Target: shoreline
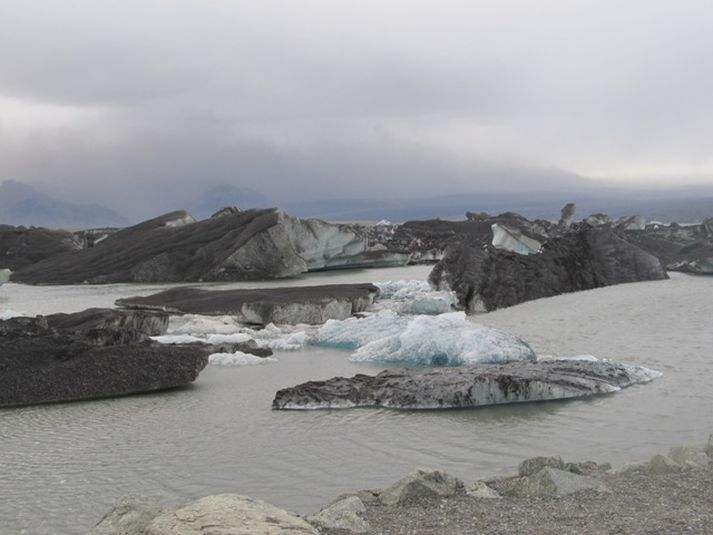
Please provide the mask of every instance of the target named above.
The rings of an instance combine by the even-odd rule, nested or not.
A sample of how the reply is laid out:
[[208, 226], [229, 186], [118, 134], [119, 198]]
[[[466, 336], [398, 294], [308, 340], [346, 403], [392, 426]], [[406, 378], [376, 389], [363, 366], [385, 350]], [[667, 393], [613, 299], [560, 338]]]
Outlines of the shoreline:
[[306, 533], [330, 535], [365, 534], [516, 534], [695, 533], [710, 533], [713, 526], [713, 438], [712, 434], [704, 447], [684, 446], [672, 448], [666, 455], [656, 454], [647, 462], [629, 465], [615, 471], [610, 465], [591, 462], [566, 462], [559, 457], [537, 457], [525, 460], [518, 466], [518, 475], [477, 481], [469, 484], [440, 471], [418, 470], [384, 489], [360, 491], [340, 496], [313, 515], [300, 517], [261, 501], [234, 494], [208, 496], [188, 505], [166, 510], [150, 499], [125, 497], [101, 519], [89, 535], [157, 535], [180, 534], [239, 533]]

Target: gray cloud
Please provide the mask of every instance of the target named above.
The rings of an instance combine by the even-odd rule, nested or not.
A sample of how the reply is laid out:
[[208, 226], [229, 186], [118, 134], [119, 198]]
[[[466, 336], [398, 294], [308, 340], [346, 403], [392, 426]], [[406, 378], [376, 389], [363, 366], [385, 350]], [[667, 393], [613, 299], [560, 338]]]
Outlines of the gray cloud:
[[0, 4], [0, 177], [28, 181], [88, 201], [108, 192], [117, 208], [153, 209], [158, 201], [177, 202], [170, 194], [158, 195], [169, 185], [186, 195], [211, 183], [228, 182], [258, 189], [276, 199], [347, 196], [371, 197], [536, 188], [590, 187], [582, 175], [643, 181], [651, 175], [670, 175], [675, 180], [710, 182], [713, 171], [709, 140], [713, 138], [713, 34], [708, 30], [713, 8], [709, 1], [681, 0], [584, 1], [390, 1], [302, 0], [298, 2], [259, 0], [105, 0], [6, 0]]

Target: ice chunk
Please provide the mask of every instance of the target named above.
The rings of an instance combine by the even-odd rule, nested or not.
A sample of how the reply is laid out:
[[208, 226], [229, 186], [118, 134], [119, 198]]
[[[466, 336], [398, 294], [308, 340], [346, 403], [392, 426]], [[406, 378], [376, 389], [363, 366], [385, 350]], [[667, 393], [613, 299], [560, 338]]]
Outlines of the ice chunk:
[[426, 281], [414, 280], [400, 280], [395, 281], [378, 282], [374, 284], [381, 290], [373, 310], [391, 309], [403, 314], [438, 314], [450, 312], [455, 301], [455, 295], [449, 291], [434, 291]]
[[25, 316], [23, 314], [10, 309], [5, 309], [7, 310], [0, 311], [0, 320], [8, 320], [12, 318]]
[[182, 316], [171, 316], [169, 322], [167, 333], [172, 334], [206, 335], [211, 334], [232, 334], [240, 331], [241, 325], [233, 316], [208, 316], [191, 314], [187, 314]]
[[259, 347], [269, 348], [274, 350], [289, 351], [301, 350], [306, 346], [313, 337], [314, 327], [306, 325], [291, 326], [287, 325], [278, 326], [271, 323], [266, 326], [262, 329], [252, 329], [246, 328], [242, 330], [256, 341]]
[[260, 357], [253, 355], [237, 351], [234, 353], [214, 353], [209, 356], [209, 364], [221, 366], [236, 366], [257, 365], [273, 363], [279, 361], [275, 358], [271, 357]]
[[514, 336], [501, 331], [470, 322], [462, 312], [437, 315], [401, 316], [391, 311], [384, 311], [361, 319], [353, 318], [342, 321], [328, 322], [318, 331], [315, 344], [356, 350], [350, 360], [362, 362], [393, 363], [422, 366], [455, 366], [479, 363], [501, 363], [519, 360], [535, 360], [535, 354], [528, 344]]
[[166, 334], [168, 335], [154, 336], [150, 337], [152, 340], [162, 344], [170, 345], [179, 344], [204, 343], [206, 342], [204, 338], [202, 338], [186, 334]]
[[361, 318], [354, 317], [343, 320], [329, 320], [319, 329], [314, 343], [318, 345], [353, 350], [375, 340], [398, 334], [404, 330], [408, 322], [408, 318], [401, 316], [391, 310], [382, 310], [381, 312]]

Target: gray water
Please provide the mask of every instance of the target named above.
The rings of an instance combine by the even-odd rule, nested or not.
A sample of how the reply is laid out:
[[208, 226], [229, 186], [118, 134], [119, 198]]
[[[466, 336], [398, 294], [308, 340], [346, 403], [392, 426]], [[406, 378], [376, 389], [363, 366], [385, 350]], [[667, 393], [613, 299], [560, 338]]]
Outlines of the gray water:
[[[510, 473], [525, 456], [559, 454], [569, 459], [607, 461], [620, 465], [645, 458], [679, 444], [702, 444], [713, 429], [713, 279], [674, 274], [669, 281], [629, 284], [541, 300], [476, 317], [472, 320], [507, 330], [527, 340], [538, 353], [561, 355], [585, 354], [649, 367], [665, 372], [661, 379], [614, 394], [582, 401], [552, 402], [452, 411], [405, 412], [363, 409], [340, 411], [275, 412], [269, 408], [276, 389], [312, 379], [379, 371], [372, 367], [350, 363], [344, 351], [313, 348], [301, 352], [277, 354], [280, 363], [240, 368], [208, 367], [192, 387], [164, 393], [105, 400], [0, 410], [0, 534], [70, 534], [86, 532], [122, 494], [142, 494], [173, 504], [220, 492], [243, 493], [301, 513], [314, 511], [339, 493], [387, 485], [418, 467], [440, 468], [467, 480]], [[0, 290], [0, 308], [29, 313], [77, 310], [90, 306], [108, 306], [116, 297], [156, 291], [156, 287], [117, 286], [33, 288], [10, 284]], [[412, 268], [320, 274], [293, 281], [293, 285], [424, 278], [428, 268]]]

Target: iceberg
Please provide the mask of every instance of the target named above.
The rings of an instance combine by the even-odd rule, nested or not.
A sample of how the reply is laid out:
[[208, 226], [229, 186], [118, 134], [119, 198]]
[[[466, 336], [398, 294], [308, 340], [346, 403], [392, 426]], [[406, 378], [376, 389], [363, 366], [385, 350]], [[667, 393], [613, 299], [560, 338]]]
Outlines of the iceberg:
[[194, 314], [187, 314], [183, 315], [171, 315], [169, 321], [167, 333], [176, 335], [183, 334], [198, 336], [212, 334], [232, 334], [240, 331], [241, 325], [234, 317], [226, 315], [224, 316], [209, 316]]
[[465, 366], [480, 363], [502, 363], [524, 360], [536, 360], [535, 353], [526, 342], [510, 334], [470, 322], [464, 313], [460, 312], [437, 315], [400, 316], [392, 311], [384, 311], [362, 319], [352, 318], [342, 321], [327, 322], [318, 332], [314, 344], [356, 350], [351, 357], [351, 361], [423, 366]]
[[360, 407], [380, 407], [398, 409], [439, 409], [466, 408], [500, 404], [581, 398], [613, 393], [632, 385], [648, 382], [661, 374], [646, 368], [603, 361], [559, 359], [534, 362], [514, 362], [502, 365], [486, 364], [454, 368], [424, 369], [407, 368], [386, 370], [375, 376], [360, 374], [350, 378], [337, 377], [324, 381], [313, 381], [278, 391], [273, 401], [273, 409], [326, 409]]
[[401, 280], [375, 283], [380, 292], [376, 302], [372, 309], [377, 310], [388, 308], [403, 314], [424, 314], [433, 315], [451, 312], [456, 301], [454, 293], [450, 291], [433, 290], [427, 281], [413, 280]]
[[278, 359], [271, 357], [260, 357], [238, 351], [231, 353], [214, 353], [209, 356], [209, 364], [221, 366], [236, 366], [259, 365], [278, 362]]
[[0, 311], [0, 321], [8, 320], [17, 317], [22, 317], [25, 315], [23, 314], [15, 311], [11, 309], [5, 309], [7, 310]]

